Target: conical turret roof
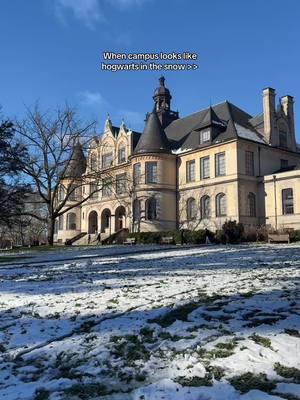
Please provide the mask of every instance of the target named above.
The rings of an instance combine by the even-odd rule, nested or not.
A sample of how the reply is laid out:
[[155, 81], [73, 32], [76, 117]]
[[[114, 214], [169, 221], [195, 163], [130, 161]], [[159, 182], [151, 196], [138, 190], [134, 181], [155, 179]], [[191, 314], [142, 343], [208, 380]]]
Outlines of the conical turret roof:
[[81, 144], [77, 142], [74, 147], [73, 150], [72, 155], [69, 161], [68, 162], [66, 169], [64, 173], [64, 178], [80, 178], [85, 171], [86, 169], [86, 158], [83, 151]]
[[171, 153], [170, 146], [169, 142], [155, 110], [150, 113], [146, 122], [144, 130], [139, 140], [134, 152], [135, 154], [146, 153]]

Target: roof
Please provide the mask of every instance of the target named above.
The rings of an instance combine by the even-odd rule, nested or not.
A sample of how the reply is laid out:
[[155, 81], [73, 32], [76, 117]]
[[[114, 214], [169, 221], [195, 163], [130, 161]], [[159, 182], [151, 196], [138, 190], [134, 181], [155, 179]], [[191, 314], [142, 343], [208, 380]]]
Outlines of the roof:
[[81, 145], [78, 141], [74, 146], [73, 151], [71, 157], [67, 164], [66, 171], [65, 169], [63, 178], [80, 178], [85, 171], [86, 169], [86, 159]]
[[146, 122], [144, 130], [140, 138], [134, 151], [135, 154], [146, 153], [170, 153], [171, 151], [170, 144], [166, 136], [166, 134], [154, 109], [153, 112], [149, 114]]
[[224, 102], [217, 104], [183, 118], [174, 121], [164, 129], [173, 149], [194, 149], [199, 147], [199, 130], [203, 129], [210, 126], [215, 128], [214, 134], [210, 143], [218, 143], [239, 137], [254, 141], [261, 143], [265, 143], [262, 136], [253, 126], [249, 121], [252, 119], [252, 116], [226, 100]]

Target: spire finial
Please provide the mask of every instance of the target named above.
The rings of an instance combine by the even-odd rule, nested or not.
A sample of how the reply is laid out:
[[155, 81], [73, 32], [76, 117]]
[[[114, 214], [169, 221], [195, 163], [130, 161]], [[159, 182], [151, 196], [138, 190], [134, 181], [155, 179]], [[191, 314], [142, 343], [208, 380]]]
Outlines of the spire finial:
[[165, 78], [162, 74], [161, 77], [159, 79], [160, 86], [164, 86]]

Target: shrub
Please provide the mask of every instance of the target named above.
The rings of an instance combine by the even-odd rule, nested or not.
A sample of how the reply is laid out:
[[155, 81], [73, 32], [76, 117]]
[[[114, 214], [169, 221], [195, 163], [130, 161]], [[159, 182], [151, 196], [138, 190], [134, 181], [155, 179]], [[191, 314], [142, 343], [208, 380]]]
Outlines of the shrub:
[[295, 242], [300, 241], [300, 230], [294, 230], [290, 232], [290, 240], [291, 242]]
[[242, 239], [244, 228], [243, 224], [239, 223], [238, 224], [235, 220], [233, 221], [230, 220], [225, 222], [222, 227], [222, 230], [224, 234], [226, 239], [226, 243], [239, 243]]
[[135, 237], [137, 244], [157, 244], [161, 243], [162, 237], [168, 237], [172, 236], [174, 240], [174, 244], [181, 244], [182, 237], [183, 235], [183, 242], [187, 244], [198, 244], [205, 243], [207, 235], [211, 241], [214, 241], [214, 233], [207, 230], [198, 230], [194, 231], [188, 230], [183, 230], [183, 232], [179, 230], [174, 230], [172, 231], [150, 232], [142, 232], [130, 233], [129, 237]]

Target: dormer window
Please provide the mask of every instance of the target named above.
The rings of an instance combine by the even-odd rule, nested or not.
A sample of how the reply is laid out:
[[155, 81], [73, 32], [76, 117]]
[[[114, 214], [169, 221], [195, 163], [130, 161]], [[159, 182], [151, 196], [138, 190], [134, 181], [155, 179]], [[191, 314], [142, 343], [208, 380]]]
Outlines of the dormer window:
[[107, 153], [103, 155], [102, 156], [102, 168], [107, 168], [113, 165], [113, 153], [111, 152], [112, 153]]
[[210, 142], [211, 138], [211, 133], [210, 129], [207, 129], [200, 131], [200, 144], [204, 144]]

